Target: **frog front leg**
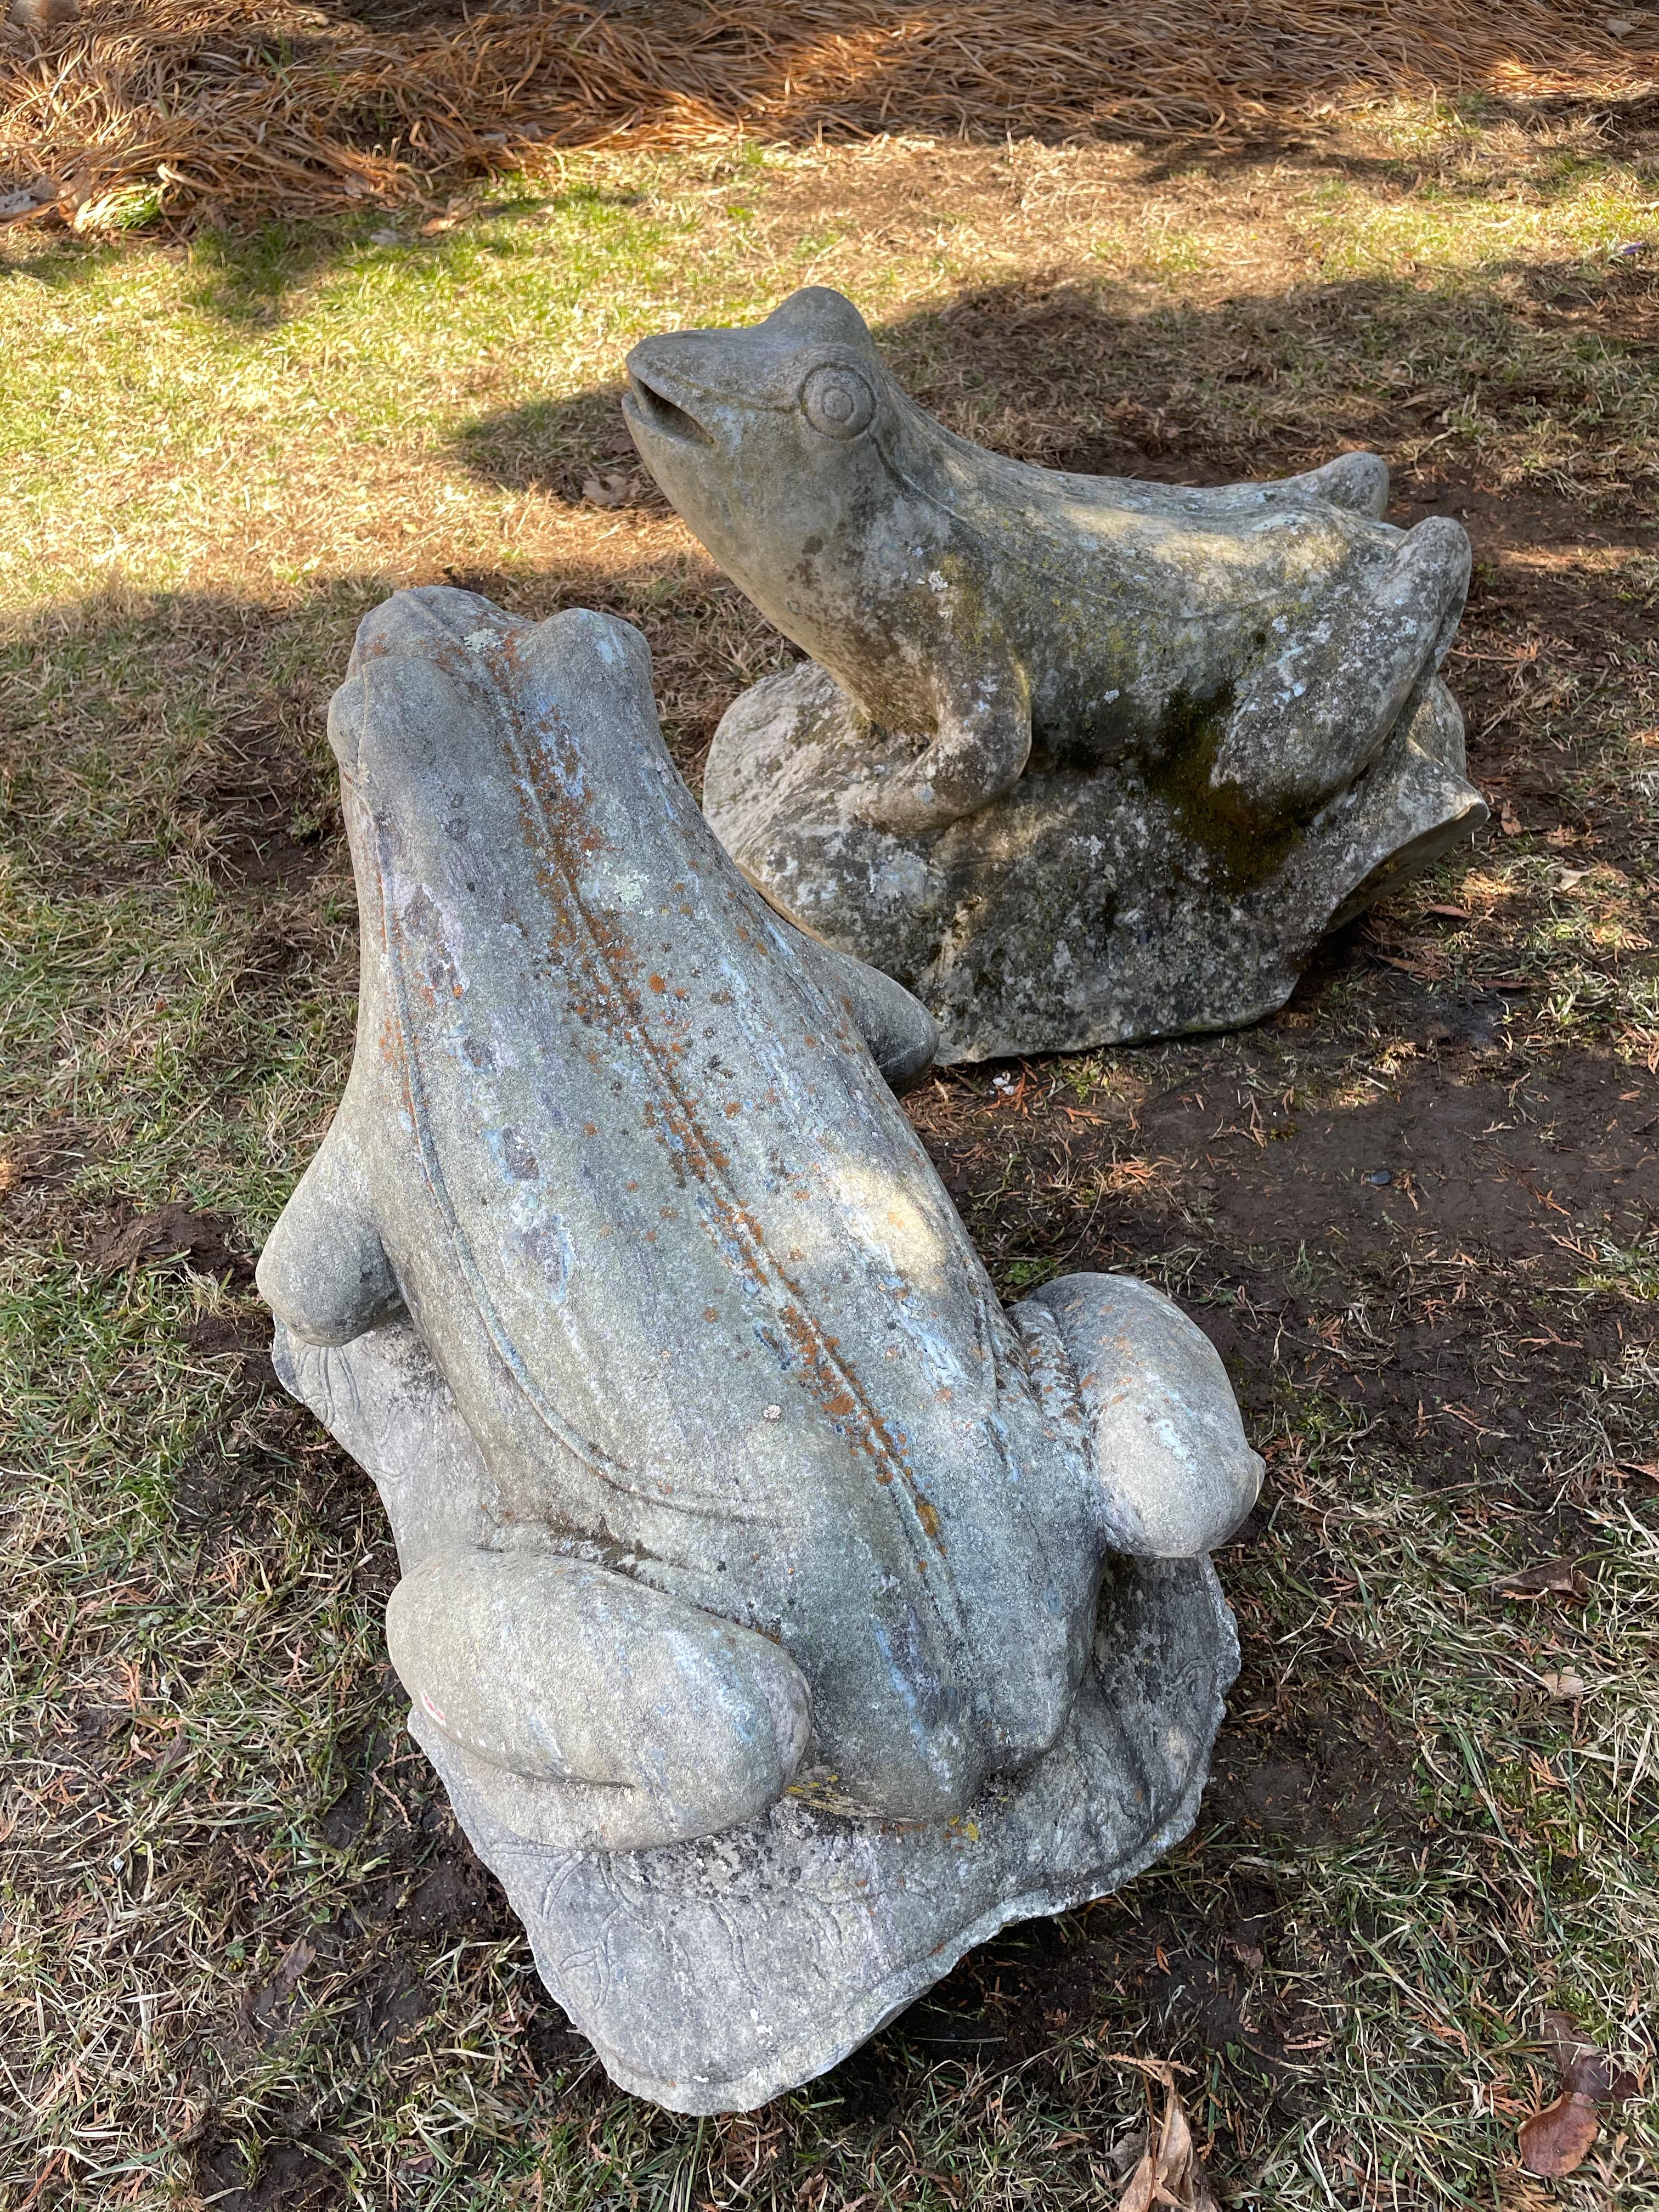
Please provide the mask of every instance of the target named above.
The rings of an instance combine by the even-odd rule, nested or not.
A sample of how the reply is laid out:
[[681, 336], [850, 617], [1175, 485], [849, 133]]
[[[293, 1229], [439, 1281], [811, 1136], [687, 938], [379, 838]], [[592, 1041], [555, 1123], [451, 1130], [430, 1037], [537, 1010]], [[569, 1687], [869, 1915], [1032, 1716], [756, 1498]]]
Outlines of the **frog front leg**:
[[889, 1088], [900, 1096], [923, 1080], [933, 1065], [939, 1042], [938, 1025], [926, 1007], [899, 983], [870, 965], [809, 935], [780, 915], [779, 921], [816, 981], [833, 1003], [840, 1006], [866, 1045]]
[[1033, 745], [1030, 682], [1015, 658], [993, 635], [967, 645], [952, 631], [935, 648], [933, 681], [936, 703], [932, 732], [916, 744], [907, 732], [894, 732], [894, 750], [879, 763], [854, 801], [855, 811], [875, 825], [904, 836], [938, 830], [977, 811], [1012, 787], [1024, 770]]
[[805, 1747], [811, 1721], [807, 1682], [787, 1653], [763, 1637], [623, 1574], [549, 1551], [469, 1549], [440, 1552], [416, 1565], [394, 1589], [386, 1616], [390, 1655], [416, 1709], [410, 1725], [519, 1836], [562, 1850], [617, 1851], [655, 1848], [758, 1821], [790, 1784]]
[[1255, 1503], [1263, 1463], [1246, 1441], [1235, 1396], [1219, 1356], [1196, 1325], [1164, 1293], [1131, 1276], [1079, 1273], [1051, 1280], [1012, 1310], [1047, 1404], [1073, 1434], [1098, 1484], [1097, 1509], [1104, 1540], [1111, 1550], [1148, 1558], [1190, 1558], [1205, 1554], [1226, 1540]]

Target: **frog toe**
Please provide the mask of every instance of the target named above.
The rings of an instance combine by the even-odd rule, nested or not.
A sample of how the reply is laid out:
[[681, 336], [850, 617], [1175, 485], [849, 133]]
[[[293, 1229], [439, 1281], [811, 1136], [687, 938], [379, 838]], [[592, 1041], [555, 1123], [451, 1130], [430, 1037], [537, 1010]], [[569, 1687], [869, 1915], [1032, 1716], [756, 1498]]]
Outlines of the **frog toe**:
[[256, 1280], [260, 1294], [293, 1334], [311, 1346], [343, 1346], [403, 1311], [402, 1295], [382, 1242], [354, 1150], [337, 1121], [283, 1211], [256, 1263]]
[[793, 931], [805, 963], [833, 1003], [842, 1007], [864, 1041], [890, 1089], [900, 1096], [922, 1080], [933, 1066], [939, 1046], [939, 1027], [928, 1010], [896, 981], [848, 954]]
[[1308, 492], [1337, 507], [1381, 520], [1388, 506], [1390, 482], [1389, 465], [1380, 454], [1358, 450], [1344, 453], [1321, 467], [1287, 480], [1285, 488]]

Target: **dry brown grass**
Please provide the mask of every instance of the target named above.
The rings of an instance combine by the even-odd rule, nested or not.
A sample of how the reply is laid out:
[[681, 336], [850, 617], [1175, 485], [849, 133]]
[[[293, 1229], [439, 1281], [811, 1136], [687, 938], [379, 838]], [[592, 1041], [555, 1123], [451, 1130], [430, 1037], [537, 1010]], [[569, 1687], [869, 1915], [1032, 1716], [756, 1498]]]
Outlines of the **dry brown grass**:
[[803, 0], [787, 8], [746, 0], [540, 1], [453, 15], [432, 8], [404, 28], [376, 28], [343, 11], [275, 0], [96, 0], [82, 18], [37, 38], [12, 28], [0, 51], [0, 166], [14, 194], [37, 186], [42, 207], [90, 229], [165, 216], [316, 215], [362, 203], [416, 198], [434, 179], [519, 166], [548, 145], [582, 145], [628, 134], [684, 144], [741, 129], [773, 140], [913, 132], [1205, 140], [1224, 146], [1395, 94], [1609, 100], [1636, 97], [1659, 79], [1659, 16], [1642, 15], [1618, 32], [1569, 0], [1509, 0], [1483, 11], [1449, 0]]

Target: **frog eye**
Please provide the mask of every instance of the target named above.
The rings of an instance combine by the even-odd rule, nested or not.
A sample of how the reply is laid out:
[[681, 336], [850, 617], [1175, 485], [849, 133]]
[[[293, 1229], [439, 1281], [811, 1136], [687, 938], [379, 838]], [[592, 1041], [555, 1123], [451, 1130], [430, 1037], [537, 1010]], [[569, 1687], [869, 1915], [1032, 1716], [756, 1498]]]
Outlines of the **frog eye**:
[[823, 434], [842, 441], [860, 435], [872, 422], [877, 408], [876, 392], [869, 380], [856, 368], [842, 365], [823, 365], [811, 371], [803, 385], [799, 401], [809, 422]]

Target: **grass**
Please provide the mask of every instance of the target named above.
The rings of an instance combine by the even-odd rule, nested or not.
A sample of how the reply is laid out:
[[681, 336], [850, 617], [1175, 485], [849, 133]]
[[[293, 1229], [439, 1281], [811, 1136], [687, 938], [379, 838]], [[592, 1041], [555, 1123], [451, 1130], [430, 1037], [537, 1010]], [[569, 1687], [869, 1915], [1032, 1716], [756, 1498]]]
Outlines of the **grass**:
[[[1172, 2059], [1229, 2202], [1302, 2208], [1658, 2206], [1651, 2014], [1659, 1956], [1654, 1123], [1659, 1114], [1659, 661], [1653, 647], [1659, 255], [1609, 258], [1650, 222], [1659, 148], [1582, 120], [1400, 108], [1298, 152], [1185, 164], [1121, 148], [884, 143], [854, 149], [569, 157], [426, 216], [100, 245], [12, 234], [0, 291], [5, 985], [0, 990], [7, 1709], [0, 2205], [291, 2205], [1051, 2208], [1110, 2203], [1146, 2094], [1127, 2057]], [[670, 742], [691, 775], [728, 699], [788, 655], [633, 470], [612, 404], [622, 353], [647, 330], [757, 315], [806, 281], [851, 291], [922, 399], [982, 440], [1048, 464], [1211, 478], [1297, 467], [1362, 441], [1389, 453], [1407, 513], [1463, 511], [1477, 544], [1477, 587], [1451, 672], [1502, 826], [1343, 938], [1284, 1014], [1246, 1036], [952, 1075], [912, 1105], [1005, 1294], [1070, 1266], [1133, 1266], [1185, 1298], [1227, 1356], [1272, 1474], [1261, 1513], [1222, 1562], [1247, 1658], [1197, 1835], [1118, 1899], [1000, 1938], [835, 2075], [757, 2115], [685, 2123], [618, 2097], [540, 1992], [522, 1943], [402, 1729], [380, 1617], [395, 1570], [373, 1491], [270, 1377], [247, 1265], [339, 1094], [350, 1046], [356, 927], [321, 720], [360, 614], [396, 585], [458, 576], [532, 611], [584, 601], [629, 614], [651, 638]], [[1516, 2168], [1516, 2124], [1554, 2093], [1539, 2017], [1556, 2002], [1643, 2074], [1577, 2177], [1547, 2186]], [[1506, 1596], [1505, 1576], [1554, 1555], [1583, 1563], [1582, 1601]]]

